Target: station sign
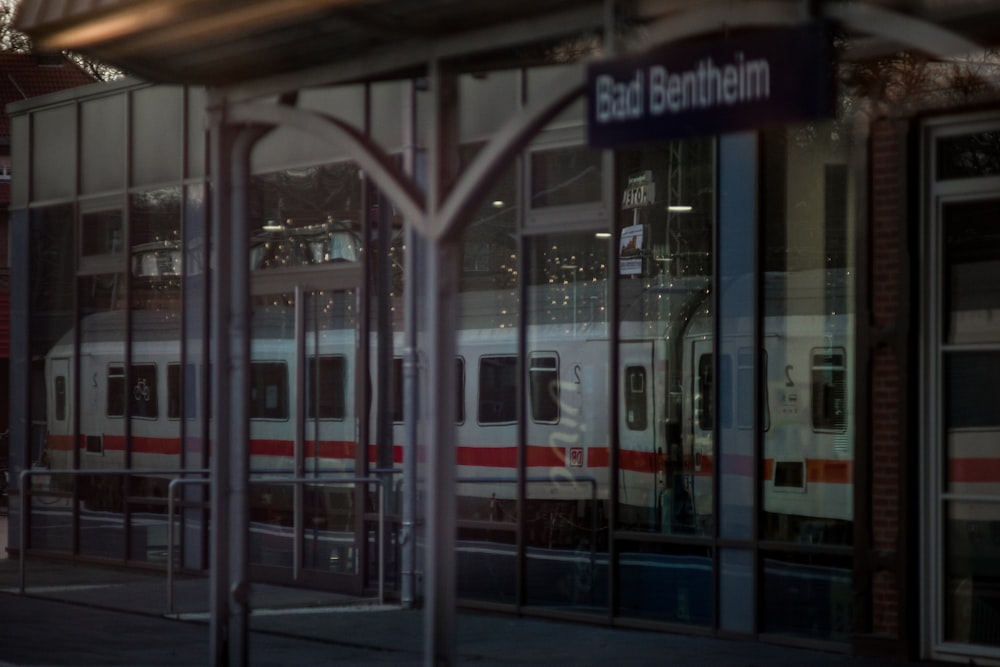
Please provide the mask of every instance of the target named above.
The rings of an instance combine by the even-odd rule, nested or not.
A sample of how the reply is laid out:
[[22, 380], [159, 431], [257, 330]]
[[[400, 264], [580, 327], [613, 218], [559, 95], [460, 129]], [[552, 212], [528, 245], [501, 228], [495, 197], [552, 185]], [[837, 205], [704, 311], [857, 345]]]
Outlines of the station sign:
[[832, 46], [828, 30], [820, 23], [800, 27], [778, 28], [735, 34], [708, 41], [668, 47], [639, 55], [591, 63], [587, 75], [588, 141], [593, 148], [610, 148], [634, 143], [724, 133], [833, 116]]

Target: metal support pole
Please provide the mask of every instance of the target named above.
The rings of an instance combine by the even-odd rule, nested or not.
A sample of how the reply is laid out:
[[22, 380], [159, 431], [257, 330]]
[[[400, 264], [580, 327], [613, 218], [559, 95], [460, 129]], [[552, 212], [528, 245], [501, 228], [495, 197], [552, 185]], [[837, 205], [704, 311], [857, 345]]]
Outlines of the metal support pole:
[[[433, 667], [454, 665], [456, 657], [456, 553], [455, 451], [456, 381], [455, 373], [457, 305], [460, 247], [455, 239], [440, 236], [426, 245], [421, 275], [426, 282], [420, 292], [426, 299], [427, 386], [435, 388], [435, 400], [428, 406], [424, 441], [427, 448], [427, 471], [426, 516], [427, 525], [425, 655], [425, 664]], [[440, 63], [434, 62], [431, 67], [432, 125], [429, 165], [428, 193], [429, 227], [436, 231], [441, 222], [439, 214], [457, 174], [457, 83], [454, 75], [442, 71]]]
[[228, 126], [225, 100], [219, 95], [209, 100], [211, 124], [211, 138], [210, 173], [214, 175], [209, 245], [211, 262], [210, 283], [211, 296], [210, 349], [212, 425], [211, 430], [213, 453], [211, 467], [210, 504], [211, 508], [210, 599], [210, 641], [211, 665], [227, 665], [230, 658], [228, 626], [229, 610], [229, 547], [230, 543], [229, 502], [230, 471], [229, 458], [231, 416], [229, 399], [231, 386], [228, 364], [230, 353], [229, 325], [230, 307], [230, 247], [231, 231], [230, 162], [233, 130]]
[[211, 249], [212, 269], [211, 276], [212, 304], [211, 341], [213, 445], [211, 498], [212, 516], [211, 597], [212, 657], [215, 665], [248, 665], [248, 631], [249, 431], [248, 379], [249, 375], [249, 258], [248, 235], [242, 225], [247, 218], [246, 209], [250, 152], [254, 144], [267, 130], [259, 127], [232, 128], [227, 121], [227, 103], [220, 95], [209, 102], [212, 120], [211, 172], [215, 177], [214, 183]]
[[242, 667], [249, 663], [249, 470], [250, 464], [249, 441], [249, 371], [250, 359], [249, 236], [243, 226], [249, 218], [247, 211], [247, 193], [249, 177], [249, 156], [253, 145], [262, 132], [258, 129], [242, 129], [234, 142], [230, 167], [232, 172], [230, 215], [231, 231], [227, 250], [230, 256], [230, 312], [228, 331], [230, 342], [228, 364], [230, 378], [229, 393], [230, 443], [228, 449], [228, 459], [221, 459], [230, 467], [228, 495], [229, 524], [230, 530], [229, 565], [230, 575], [228, 619], [229, 665]]
[[[418, 386], [419, 379], [417, 346], [418, 342], [418, 282], [421, 239], [410, 220], [405, 222], [405, 271], [404, 304], [405, 334], [403, 368], [404, 423], [405, 427], [404, 442], [400, 547], [401, 551], [401, 603], [404, 608], [411, 609], [416, 605], [417, 592], [417, 464], [419, 397]], [[411, 82], [405, 89], [402, 102], [404, 122], [403, 132], [404, 154], [404, 170], [419, 184], [417, 157], [415, 118], [416, 114], [415, 83]]]

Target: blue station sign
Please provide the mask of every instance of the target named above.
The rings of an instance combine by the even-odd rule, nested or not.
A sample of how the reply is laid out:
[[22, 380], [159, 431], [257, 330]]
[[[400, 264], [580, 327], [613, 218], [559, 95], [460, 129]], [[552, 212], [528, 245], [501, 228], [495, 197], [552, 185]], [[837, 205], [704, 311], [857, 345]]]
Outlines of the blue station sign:
[[803, 27], [777, 28], [732, 35], [710, 41], [674, 46], [634, 56], [593, 63], [588, 67], [588, 141], [593, 148], [612, 148], [633, 143], [737, 131], [832, 116], [833, 109], [832, 50], [828, 29], [817, 23]]

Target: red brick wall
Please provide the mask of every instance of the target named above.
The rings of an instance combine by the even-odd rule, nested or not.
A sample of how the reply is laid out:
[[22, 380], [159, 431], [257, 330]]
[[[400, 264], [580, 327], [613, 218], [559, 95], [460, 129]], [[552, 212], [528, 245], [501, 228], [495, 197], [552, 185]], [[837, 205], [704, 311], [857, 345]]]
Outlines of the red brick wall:
[[[903, 139], [897, 122], [877, 121], [872, 125], [871, 144], [872, 183], [871, 246], [871, 304], [873, 324], [878, 330], [895, 329], [900, 309], [900, 241]], [[897, 348], [881, 345], [872, 350], [871, 401], [871, 486], [872, 548], [878, 552], [894, 554], [899, 547], [900, 501], [900, 407], [903, 399]], [[874, 635], [900, 636], [900, 579], [897, 572], [882, 570], [872, 574], [871, 613]]]

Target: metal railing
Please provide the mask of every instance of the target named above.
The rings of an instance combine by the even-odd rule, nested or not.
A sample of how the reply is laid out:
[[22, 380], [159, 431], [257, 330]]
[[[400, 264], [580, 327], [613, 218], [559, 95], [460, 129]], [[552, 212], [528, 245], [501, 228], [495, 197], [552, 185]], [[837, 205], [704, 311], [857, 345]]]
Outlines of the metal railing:
[[[19, 476], [20, 513], [19, 518], [19, 593], [24, 594], [26, 590], [26, 561], [29, 539], [32, 487], [29, 481], [32, 477], [41, 476], [91, 477], [102, 476], [117, 477], [140, 476], [174, 476], [168, 485], [167, 512], [167, 613], [172, 613], [173, 604], [174, 548], [173, 530], [175, 508], [175, 488], [187, 484], [210, 485], [212, 480], [203, 476], [211, 473], [211, 469], [149, 469], [135, 468], [131, 469], [77, 469], [67, 470], [33, 469], [23, 470]], [[329, 485], [364, 484], [374, 484], [379, 487], [378, 506], [378, 598], [380, 605], [385, 601], [385, 535], [386, 489], [385, 480], [374, 477], [354, 477], [332, 476], [298, 477], [267, 476], [251, 478], [251, 482], [265, 482], [298, 486], [309, 484]], [[299, 545], [296, 544], [295, 568], [294, 577], [298, 578]], [[195, 479], [186, 479], [191, 475], [202, 475]]]
[[[266, 482], [276, 484], [287, 484], [298, 486], [309, 484], [324, 485], [375, 484], [379, 487], [378, 508], [378, 602], [383, 605], [385, 597], [385, 532], [386, 491], [384, 480], [372, 477], [341, 477], [329, 476], [307, 477], [291, 477], [269, 476], [261, 478], [251, 478], [250, 482]], [[167, 575], [167, 613], [173, 613], [173, 583], [174, 573], [173, 560], [173, 520], [175, 505], [174, 489], [185, 484], [208, 484], [212, 480], [204, 479], [183, 479], [179, 478], [171, 481], [168, 486]], [[293, 579], [298, 580], [301, 557], [299, 539], [293, 539]]]
[[74, 469], [70, 470], [28, 469], [20, 472], [18, 489], [20, 496], [19, 535], [19, 593], [25, 593], [26, 576], [26, 556], [28, 540], [29, 518], [31, 510], [30, 498], [32, 494], [32, 487], [27, 482], [32, 476], [66, 476], [70, 477], [87, 476], [142, 476], [153, 475], [157, 476], [202, 475], [210, 474], [210, 469], [181, 469], [177, 468], [163, 469]]

